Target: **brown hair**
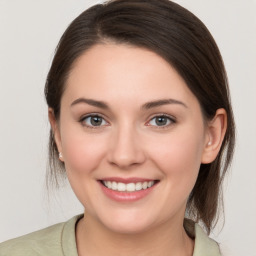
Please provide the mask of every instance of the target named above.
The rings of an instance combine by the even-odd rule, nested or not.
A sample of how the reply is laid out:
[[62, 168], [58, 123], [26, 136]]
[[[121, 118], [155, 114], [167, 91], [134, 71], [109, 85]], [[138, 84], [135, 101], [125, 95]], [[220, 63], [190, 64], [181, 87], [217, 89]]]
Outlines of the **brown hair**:
[[[221, 187], [222, 182], [233, 155], [235, 136], [235, 129], [233, 115], [230, 101], [227, 77], [221, 55], [215, 42], [209, 31], [200, 20], [186, 9], [168, 0], [113, 0], [93, 6], [78, 16], [70, 25], [60, 39], [47, 79], [45, 87], [45, 95], [48, 106], [54, 110], [55, 119], [59, 119], [61, 98], [65, 87], [65, 82], [76, 59], [92, 46], [110, 41], [122, 44], [128, 44], [149, 49], [160, 55], [175, 68], [185, 81], [187, 85], [197, 98], [200, 104], [205, 119], [209, 120], [214, 117], [217, 109], [222, 108], [226, 109], [228, 126], [221, 149], [215, 161], [209, 164], [202, 164], [199, 173], [196, 183], [189, 197], [187, 205], [187, 213], [193, 220], [202, 222], [209, 233], [218, 217], [218, 210], [222, 198]], [[58, 159], [58, 151], [54, 139], [52, 130], [50, 133], [49, 149], [50, 179], [58, 182], [58, 177], [65, 172], [64, 165]]]

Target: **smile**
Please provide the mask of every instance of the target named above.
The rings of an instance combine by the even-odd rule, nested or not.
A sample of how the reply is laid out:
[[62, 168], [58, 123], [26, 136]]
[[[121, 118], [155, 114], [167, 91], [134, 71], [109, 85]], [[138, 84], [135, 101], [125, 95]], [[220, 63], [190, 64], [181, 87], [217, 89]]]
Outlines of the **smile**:
[[145, 190], [153, 186], [157, 181], [148, 181], [132, 183], [125, 184], [125, 183], [113, 181], [107, 181], [103, 180], [102, 183], [104, 186], [114, 191], [125, 192], [133, 192], [138, 191]]

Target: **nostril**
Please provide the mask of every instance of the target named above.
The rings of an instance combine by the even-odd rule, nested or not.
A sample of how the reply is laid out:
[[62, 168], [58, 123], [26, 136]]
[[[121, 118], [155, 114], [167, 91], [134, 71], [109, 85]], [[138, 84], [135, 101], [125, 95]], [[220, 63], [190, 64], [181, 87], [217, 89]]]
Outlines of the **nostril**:
[[125, 149], [120, 150], [116, 149], [111, 152], [109, 152], [108, 159], [109, 163], [110, 163], [113, 165], [115, 165], [122, 169], [126, 169], [132, 167], [136, 165], [142, 164], [145, 160], [146, 159], [144, 153], [141, 151], [139, 150]]

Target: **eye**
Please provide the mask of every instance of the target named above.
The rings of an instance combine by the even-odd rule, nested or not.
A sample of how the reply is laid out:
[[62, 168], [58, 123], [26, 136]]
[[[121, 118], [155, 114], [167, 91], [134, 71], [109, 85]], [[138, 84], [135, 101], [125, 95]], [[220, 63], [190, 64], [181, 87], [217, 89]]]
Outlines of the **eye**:
[[161, 127], [161, 126], [165, 127], [171, 125], [169, 124], [175, 123], [175, 122], [174, 118], [168, 117], [170, 116], [162, 115], [158, 115], [160, 116], [156, 116], [149, 121], [148, 124], [148, 125]]
[[100, 127], [103, 126], [107, 125], [107, 123], [104, 119], [104, 118], [98, 115], [90, 115], [83, 117], [80, 122], [83, 123], [81, 124], [90, 128]]

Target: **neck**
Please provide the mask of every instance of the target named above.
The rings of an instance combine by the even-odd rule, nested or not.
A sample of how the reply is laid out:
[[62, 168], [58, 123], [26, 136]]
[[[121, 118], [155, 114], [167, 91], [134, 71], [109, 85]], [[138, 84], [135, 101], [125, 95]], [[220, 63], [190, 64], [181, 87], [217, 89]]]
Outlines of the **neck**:
[[176, 256], [192, 256], [193, 252], [194, 242], [187, 235], [183, 227], [183, 220], [177, 221], [170, 221], [170, 223], [163, 223], [155, 228], [154, 227], [142, 232], [134, 234], [120, 234], [108, 229], [89, 215], [87, 215], [78, 222], [76, 229], [76, 239], [79, 256], [88, 255], [121, 256], [136, 255], [140, 255], [147, 256], [151, 255], [158, 256], [169, 255]]
[[173, 221], [172, 223], [163, 223], [155, 228], [151, 228], [143, 232], [128, 234], [120, 234], [108, 229], [91, 217], [87, 215], [78, 222], [76, 230], [76, 236], [78, 252], [78, 256], [89, 255], [120, 256], [137, 255], [150, 256], [148, 255], [161, 256], [165, 255], [180, 256], [192, 256], [194, 243], [193, 240], [188, 237], [183, 227], [183, 220], [179, 221], [179, 223]]

